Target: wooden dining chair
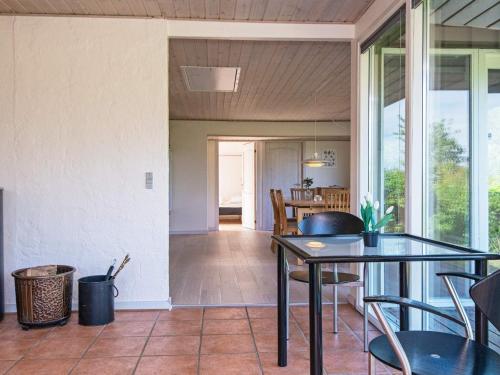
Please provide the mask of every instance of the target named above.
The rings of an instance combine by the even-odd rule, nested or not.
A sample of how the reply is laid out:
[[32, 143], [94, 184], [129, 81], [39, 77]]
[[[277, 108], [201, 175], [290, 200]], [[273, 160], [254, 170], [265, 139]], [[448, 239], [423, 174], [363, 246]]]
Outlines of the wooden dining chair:
[[[365, 303], [371, 304], [385, 334], [372, 340], [369, 345], [369, 375], [375, 375], [376, 359], [393, 368], [402, 371], [403, 375], [430, 375], [439, 374], [472, 375], [478, 374], [487, 375], [499, 374], [500, 365], [500, 355], [487, 346], [473, 340], [472, 327], [455, 289], [448, 277], [463, 277], [478, 281], [470, 288], [470, 296], [479, 309], [496, 329], [500, 329], [500, 306], [498, 299], [500, 284], [500, 269], [481, 280], [478, 276], [464, 273], [442, 273], [437, 275], [442, 276], [457, 311], [458, 316], [446, 314], [443, 310], [422, 302], [396, 296], [372, 296], [364, 298]], [[452, 333], [425, 331], [403, 331], [394, 333], [379, 304], [388, 303], [421, 310], [460, 325], [464, 329], [465, 337]]]
[[290, 188], [291, 198], [293, 200], [305, 200], [306, 198], [306, 194], [305, 194], [308, 189], [302, 188]]
[[[280, 231], [281, 225], [278, 205], [277, 203], [275, 189], [270, 189], [270, 197], [272, 205], [273, 213], [273, 235], [280, 235], [281, 233], [281, 229]], [[277, 248], [277, 243], [273, 240], [272, 239], [271, 247], [272, 253], [276, 252]]]
[[323, 200], [327, 201], [325, 200], [332, 194], [336, 194], [336, 193], [349, 191], [348, 189], [338, 188], [330, 187], [332, 188], [326, 187], [328, 188], [323, 187], [322, 189], [321, 187], [321, 194], [323, 198]]
[[329, 211], [350, 212], [350, 192], [345, 190], [340, 190], [335, 193], [330, 194], [326, 196], [325, 203], [325, 210]]
[[[306, 191], [309, 189], [301, 188], [290, 188], [291, 198], [293, 200], [306, 200]], [[294, 206], [293, 211], [293, 217], [296, 218], [297, 216], [297, 210]]]
[[286, 212], [286, 208], [283, 195], [281, 189], [275, 189], [275, 195], [278, 209], [280, 225], [280, 235], [295, 234], [298, 232], [297, 225], [297, 220], [293, 218], [288, 218]]

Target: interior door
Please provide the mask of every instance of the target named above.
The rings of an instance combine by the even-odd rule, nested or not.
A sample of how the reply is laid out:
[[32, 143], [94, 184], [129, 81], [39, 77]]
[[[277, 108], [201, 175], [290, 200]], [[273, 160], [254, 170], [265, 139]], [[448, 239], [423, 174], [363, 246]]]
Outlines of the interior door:
[[[302, 175], [301, 161], [302, 159], [302, 142], [276, 142], [266, 142], [263, 169], [263, 205], [263, 230], [272, 230], [273, 224], [273, 219], [272, 206], [270, 201], [269, 192], [270, 188], [281, 189], [285, 197], [290, 197], [290, 188], [296, 184], [301, 183]], [[290, 211], [287, 215], [291, 215]]]
[[255, 142], [251, 142], [244, 145], [243, 153], [242, 194], [242, 224], [244, 228], [255, 229]]

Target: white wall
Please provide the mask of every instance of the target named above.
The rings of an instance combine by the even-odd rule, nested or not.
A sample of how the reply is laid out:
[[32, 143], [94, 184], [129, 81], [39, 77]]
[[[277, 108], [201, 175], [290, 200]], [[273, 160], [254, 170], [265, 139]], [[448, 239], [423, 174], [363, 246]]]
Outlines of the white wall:
[[227, 206], [228, 204], [233, 206], [238, 203], [241, 205], [242, 195], [242, 179], [243, 175], [242, 170], [242, 164], [243, 162], [242, 155], [219, 155], [219, 206]]
[[[220, 121], [181, 121], [171, 120], [170, 125], [171, 169], [172, 183], [170, 227], [172, 233], [204, 233], [208, 231], [207, 212], [207, 136], [272, 137], [310, 137], [313, 133], [313, 124], [305, 122], [242, 122]], [[318, 137], [327, 136], [349, 136], [350, 131], [349, 122], [335, 123], [317, 123], [317, 133]]]
[[[313, 168], [304, 166], [303, 174], [304, 178], [309, 177], [313, 178], [313, 187], [320, 186], [325, 186], [338, 185], [344, 187], [349, 187], [350, 183], [350, 141], [318, 141], [316, 148], [320, 158], [324, 150], [334, 150], [336, 154], [336, 167], [330, 168], [331, 167]], [[303, 149], [303, 158], [310, 158], [314, 151], [314, 141], [305, 141]]]
[[[168, 273], [168, 44], [165, 21], [99, 18], [54, 17], [0, 17], [0, 186], [5, 187], [5, 268], [7, 309], [12, 309], [15, 302], [11, 271], [26, 266], [56, 263], [73, 265], [78, 269], [74, 280], [84, 275], [102, 274], [113, 258], [120, 258], [129, 252], [132, 260], [116, 281], [121, 293], [117, 301], [117, 307], [167, 307], [169, 296]], [[154, 172], [154, 189], [145, 190], [144, 173], [148, 171]]]
[[219, 142], [219, 206], [222, 203], [239, 201], [241, 206], [242, 193], [243, 163], [243, 142]]
[[[215, 140], [209, 140], [207, 143], [207, 211], [207, 223], [209, 231], [217, 231], [219, 226], [218, 201], [218, 185], [217, 181], [218, 175], [218, 142]], [[170, 189], [171, 195], [170, 199], [172, 199], [172, 189]], [[172, 186], [172, 181], [169, 182]]]

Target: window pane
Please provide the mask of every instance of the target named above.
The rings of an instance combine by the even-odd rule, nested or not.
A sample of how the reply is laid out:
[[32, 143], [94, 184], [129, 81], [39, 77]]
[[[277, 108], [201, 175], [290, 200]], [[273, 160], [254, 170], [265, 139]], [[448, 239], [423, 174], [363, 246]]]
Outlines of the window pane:
[[[498, 6], [493, 6], [491, 0], [478, 0], [471, 2], [427, 0], [425, 4], [425, 29], [427, 33], [424, 55], [427, 63], [427, 82], [425, 123], [424, 186], [424, 235], [431, 238], [488, 251], [500, 252], [499, 238], [500, 208], [500, 33], [498, 26]], [[454, 313], [455, 310], [441, 279], [435, 276], [436, 272], [452, 270], [474, 271], [470, 262], [444, 262], [440, 263], [429, 263], [423, 268], [426, 272], [423, 280], [424, 300]], [[425, 328], [463, 334], [461, 328], [425, 314]], [[470, 318], [474, 320], [474, 306], [469, 294], [470, 281], [454, 280]], [[500, 351], [500, 336], [492, 326], [490, 332], [490, 347]], [[498, 263], [490, 262], [490, 271], [499, 267]]]
[[[487, 96], [488, 126], [488, 210], [489, 217], [488, 224], [489, 250], [493, 252], [500, 253], [500, 63], [497, 69], [488, 69], [488, 92]], [[496, 268], [500, 268], [498, 261], [493, 264]]]
[[374, 75], [373, 86], [371, 90], [372, 103], [374, 103], [372, 120], [370, 125], [372, 158], [371, 171], [371, 189], [375, 198], [381, 202], [381, 210], [386, 210], [389, 206], [394, 206], [394, 220], [384, 228], [384, 232], [404, 232], [405, 208], [405, 92], [404, 12], [400, 11], [400, 20], [384, 33], [371, 48], [372, 60], [372, 71]]
[[428, 92], [427, 129], [427, 169], [426, 173], [427, 191], [426, 201], [427, 205], [427, 236], [434, 239], [461, 245], [469, 245], [469, 232], [470, 228], [469, 215], [470, 198], [469, 193], [470, 169], [469, 165], [470, 119], [470, 55], [450, 54], [444, 51], [431, 52], [429, 60], [430, 83]]

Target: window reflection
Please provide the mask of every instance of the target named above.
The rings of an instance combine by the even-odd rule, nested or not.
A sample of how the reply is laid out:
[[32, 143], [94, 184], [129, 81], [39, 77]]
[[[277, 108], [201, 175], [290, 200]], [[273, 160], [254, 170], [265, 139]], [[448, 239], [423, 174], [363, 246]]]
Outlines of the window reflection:
[[461, 245], [469, 245], [469, 238], [470, 170], [469, 166], [470, 116], [470, 55], [449, 54], [442, 51], [435, 51], [430, 58], [430, 85], [428, 95], [427, 132], [427, 236], [434, 239]]
[[[488, 251], [500, 252], [499, 236], [500, 210], [500, 78], [500, 31], [498, 27], [498, 6], [487, 0], [478, 0], [469, 2], [429, 0], [424, 2], [424, 18], [427, 44], [424, 49], [424, 57], [427, 62], [427, 83], [425, 119], [424, 188], [424, 235], [431, 238]], [[470, 262], [428, 263], [424, 268], [426, 272], [423, 281], [424, 301], [455, 311], [442, 282], [434, 273], [444, 271], [474, 271]], [[462, 334], [460, 328], [447, 325], [443, 321], [426, 315], [423, 328]], [[456, 279], [457, 290], [467, 306], [467, 311], [473, 321], [473, 305], [468, 293], [470, 282]], [[500, 351], [500, 335], [492, 328], [490, 334], [490, 346]], [[500, 266], [499, 262], [490, 262], [491, 271]]]

